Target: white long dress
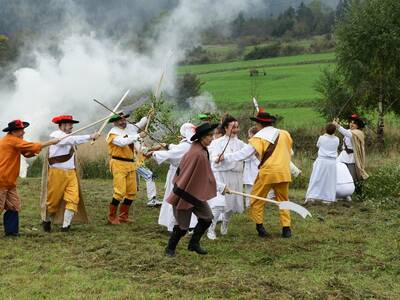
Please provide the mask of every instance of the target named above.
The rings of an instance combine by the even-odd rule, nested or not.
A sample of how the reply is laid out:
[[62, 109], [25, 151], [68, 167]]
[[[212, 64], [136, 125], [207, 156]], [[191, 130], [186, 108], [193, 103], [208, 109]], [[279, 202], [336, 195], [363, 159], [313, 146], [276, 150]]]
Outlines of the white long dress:
[[[226, 135], [215, 140], [214, 139], [209, 147], [210, 158], [212, 162], [211, 164], [214, 175], [217, 181], [225, 184], [229, 189], [241, 192], [243, 191], [243, 162], [230, 162], [224, 161], [220, 163], [216, 164], [215, 161], [222, 152], [229, 139], [229, 143], [224, 153], [232, 153], [241, 150], [246, 144], [240, 140], [236, 136], [232, 136], [230, 140]], [[229, 194], [231, 195], [225, 195], [225, 213], [228, 220], [232, 213], [242, 213], [244, 210], [244, 201], [242, 196], [235, 195]], [[210, 206], [212, 209], [212, 202]]]
[[[165, 184], [165, 191], [164, 196], [159, 215], [158, 224], [167, 227], [168, 231], [172, 231], [175, 224], [176, 224], [175, 219], [173, 213], [173, 206], [166, 201], [167, 197], [169, 196], [173, 189], [173, 184], [172, 182], [181, 159], [191, 147], [191, 142], [190, 144], [185, 138], [180, 144], [176, 145], [170, 144], [168, 150], [157, 151], [153, 153], [153, 157], [159, 165], [160, 164], [167, 161], [170, 165]], [[193, 213], [192, 215], [190, 226], [190, 228], [196, 227], [197, 222], [197, 218]]]
[[337, 164], [337, 175], [336, 194], [336, 198], [339, 199], [344, 199], [349, 196], [350, 196], [354, 193], [355, 189], [355, 187], [352, 176], [351, 176], [350, 172], [347, 167], [344, 163], [338, 161]]
[[332, 202], [336, 201], [336, 184], [337, 180], [336, 169], [337, 150], [339, 145], [339, 139], [335, 136], [326, 134], [318, 138], [317, 147], [319, 148], [318, 157], [314, 163], [306, 196], [306, 199], [311, 199]]

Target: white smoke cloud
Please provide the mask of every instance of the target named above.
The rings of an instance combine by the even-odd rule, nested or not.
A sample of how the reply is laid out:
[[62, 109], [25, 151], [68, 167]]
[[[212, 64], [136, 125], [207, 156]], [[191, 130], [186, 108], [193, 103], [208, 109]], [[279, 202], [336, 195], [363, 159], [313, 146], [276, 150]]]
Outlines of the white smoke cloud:
[[[20, 118], [31, 122], [32, 126], [28, 131], [28, 138], [38, 138], [41, 134], [49, 132], [50, 121], [52, 116], [65, 113], [72, 114], [84, 122], [102, 117], [108, 113], [93, 103], [92, 98], [101, 99], [112, 106], [128, 87], [134, 94], [149, 90], [154, 90], [165, 67], [166, 71], [162, 87], [162, 91], [173, 92], [176, 76], [176, 65], [184, 56], [187, 49], [199, 43], [201, 33], [215, 23], [231, 21], [239, 12], [262, 4], [262, 0], [196, 0], [198, 1], [182, 0], [158, 26], [156, 38], [148, 41], [148, 47], [153, 50], [146, 53], [141, 53], [123, 46], [114, 40], [96, 36], [96, 28], [89, 28], [81, 12], [77, 10], [72, 0], [65, 3], [65, 27], [59, 33], [56, 39], [57, 51], [49, 50], [48, 44], [55, 41], [48, 41], [45, 36], [36, 43], [34, 52], [28, 55], [34, 63], [33, 66], [20, 68], [14, 72], [15, 87], [0, 87], [0, 118], [3, 128], [9, 120]], [[173, 55], [168, 55], [172, 51]]]

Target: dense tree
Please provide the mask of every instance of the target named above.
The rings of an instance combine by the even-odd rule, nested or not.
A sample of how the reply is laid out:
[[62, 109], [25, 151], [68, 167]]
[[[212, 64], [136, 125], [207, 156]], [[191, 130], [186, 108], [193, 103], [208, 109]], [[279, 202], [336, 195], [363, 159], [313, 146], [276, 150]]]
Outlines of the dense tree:
[[[384, 118], [386, 113], [391, 112], [400, 115], [400, 65], [400, 18], [400, 0], [368, 0], [363, 2], [355, 1], [350, 3], [337, 27], [336, 34], [337, 74], [341, 80], [337, 82], [343, 89], [349, 91], [353, 106], [357, 105], [361, 110], [376, 111], [378, 115], [377, 126], [377, 141], [381, 148], [384, 144]], [[324, 85], [333, 87], [337, 76], [326, 76], [320, 80], [325, 81]], [[329, 100], [327, 92], [324, 99]]]

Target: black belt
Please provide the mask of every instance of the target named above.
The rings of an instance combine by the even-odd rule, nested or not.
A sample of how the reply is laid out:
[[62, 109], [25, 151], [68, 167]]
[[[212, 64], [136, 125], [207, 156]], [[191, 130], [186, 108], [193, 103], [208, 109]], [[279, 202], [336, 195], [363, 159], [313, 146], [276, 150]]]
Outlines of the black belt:
[[136, 160], [132, 159], [125, 158], [114, 156], [112, 156], [112, 159], [123, 161], [128, 162], [133, 162]]

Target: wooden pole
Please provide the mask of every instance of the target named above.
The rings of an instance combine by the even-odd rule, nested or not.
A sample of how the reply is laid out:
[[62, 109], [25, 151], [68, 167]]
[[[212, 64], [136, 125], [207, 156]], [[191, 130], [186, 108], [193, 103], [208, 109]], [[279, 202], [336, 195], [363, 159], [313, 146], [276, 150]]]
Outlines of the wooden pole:
[[[130, 91], [131, 90], [127, 90], [121, 99], [113, 110], [113, 111], [117, 111], [121, 105], [122, 103], [128, 95]], [[107, 121], [106, 119], [100, 128], [97, 132], [100, 135], [108, 123], [108, 119]], [[109, 118], [113, 116], [114, 114], [115, 113], [110, 113]], [[91, 143], [93, 146], [94, 142], [94, 141], [92, 141]]]
[[96, 125], [102, 122], [107, 121], [111, 118], [108, 116], [101, 119], [87, 125], [81, 128], [76, 130], [60, 139], [61, 140], [62, 140], [68, 137], [76, 134], [87, 129]]

